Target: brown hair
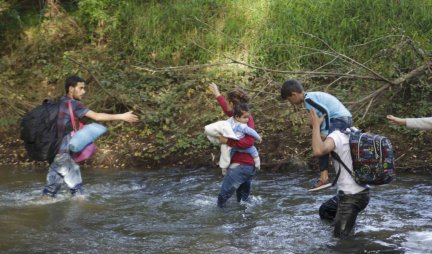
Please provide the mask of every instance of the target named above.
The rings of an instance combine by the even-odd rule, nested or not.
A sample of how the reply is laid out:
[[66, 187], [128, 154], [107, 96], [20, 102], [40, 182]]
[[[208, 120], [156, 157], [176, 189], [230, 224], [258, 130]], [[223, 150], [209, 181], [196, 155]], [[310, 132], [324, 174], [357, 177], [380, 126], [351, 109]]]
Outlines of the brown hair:
[[227, 93], [227, 99], [235, 105], [239, 104], [240, 103], [248, 103], [250, 100], [250, 98], [247, 93], [239, 88], [235, 88], [235, 89]]
[[248, 104], [244, 103], [239, 103], [234, 106], [233, 112], [233, 116], [236, 117], [240, 117], [246, 112], [250, 112], [250, 109]]

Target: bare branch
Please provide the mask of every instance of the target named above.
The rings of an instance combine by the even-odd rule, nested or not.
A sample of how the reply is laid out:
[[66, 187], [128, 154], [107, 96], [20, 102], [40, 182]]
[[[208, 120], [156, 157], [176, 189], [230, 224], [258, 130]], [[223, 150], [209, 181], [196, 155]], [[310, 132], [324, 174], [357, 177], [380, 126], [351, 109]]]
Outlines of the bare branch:
[[365, 118], [373, 102], [375, 98], [374, 96], [370, 101], [361, 119], [362, 120]]
[[332, 52], [336, 52], [336, 50], [335, 50], [325, 41], [319, 37], [309, 33], [304, 32], [301, 34], [304, 34], [319, 40], [320, 41], [329, 48]]
[[370, 72], [381, 80], [386, 82], [390, 84], [392, 84], [392, 82], [386, 78], [376, 72], [363, 64], [343, 54], [338, 52], [331, 47], [330, 45], [320, 38], [314, 35], [306, 33], [303, 33], [319, 40], [323, 43], [333, 52], [337, 55], [349, 61], [350, 62], [355, 64]]
[[406, 36], [402, 35], [387, 35], [389, 36], [385, 36], [371, 40], [367, 42], [360, 44], [358, 44], [350, 46], [348, 47], [359, 47], [367, 45], [377, 41], [392, 37], [400, 37], [404, 38]]
[[335, 57], [330, 61], [321, 66], [318, 66], [320, 67], [314, 69], [313, 71], [315, 72], [331, 64], [336, 61], [339, 57], [335, 56], [337, 57]]
[[365, 101], [373, 98], [380, 94], [383, 91], [390, 87], [390, 84], [387, 84], [383, 86], [369, 95], [359, 100], [352, 102], [347, 102], [347, 104], [353, 104], [350, 107], [350, 109], [354, 108], [359, 104]]
[[[401, 77], [398, 78], [393, 81], [392, 82], [393, 85], [398, 85], [410, 79], [418, 76], [423, 74], [424, 73], [432, 67], [432, 62], [430, 62], [417, 68]], [[386, 85], [380, 88], [369, 95], [359, 100], [353, 102], [349, 102], [346, 104], [351, 104], [350, 109], [357, 107], [359, 104], [367, 100], [372, 99], [373, 99], [380, 94], [385, 90], [391, 86], [390, 84], [386, 84]]]
[[281, 73], [297, 75], [311, 75], [315, 76], [332, 77], [341, 77], [359, 79], [376, 80], [380, 80], [382, 79], [370, 76], [363, 76], [350, 74], [340, 73], [324, 72], [304, 71], [290, 71], [276, 70], [260, 67], [242, 62], [234, 59], [230, 59], [235, 63], [246, 66], [251, 68], [260, 70], [268, 72]]
[[67, 59], [78, 65], [80, 67], [88, 72], [92, 78], [99, 86], [105, 93], [114, 98], [117, 99], [117, 97], [113, 96], [111, 93], [106, 90], [96, 77], [91, 70], [76, 60], [70, 57], [67, 57]]
[[150, 67], [145, 67], [132, 65], [132, 67], [137, 68], [135, 69], [147, 71], [152, 73], [161, 72], [174, 71], [178, 71], [190, 69], [196, 69], [209, 67], [225, 65], [231, 64], [234, 62], [230, 61], [229, 62], [225, 62], [210, 64], [187, 65], [179, 66], [170, 66], [162, 68]]
[[243, 48], [245, 47], [241, 45], [238, 40], [234, 40], [233, 37], [228, 35], [214, 27], [203, 21], [198, 18], [199, 17], [193, 16], [194, 19], [204, 25], [212, 30], [216, 31], [218, 33], [223, 35], [223, 36], [237, 45]]
[[421, 75], [431, 68], [432, 68], [432, 61], [430, 62], [425, 64], [402, 76], [398, 78], [393, 81], [393, 84], [397, 85], [402, 83], [410, 79], [418, 76]]

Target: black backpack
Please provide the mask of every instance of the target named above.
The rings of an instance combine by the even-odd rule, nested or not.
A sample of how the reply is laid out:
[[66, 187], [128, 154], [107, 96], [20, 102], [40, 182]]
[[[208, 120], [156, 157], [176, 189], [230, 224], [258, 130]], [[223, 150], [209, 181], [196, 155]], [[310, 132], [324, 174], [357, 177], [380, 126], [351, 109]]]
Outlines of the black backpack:
[[44, 100], [43, 103], [24, 115], [21, 121], [20, 130], [21, 138], [24, 142], [27, 153], [30, 160], [52, 162], [59, 148], [62, 139], [61, 135], [59, 135], [57, 127], [57, 120], [60, 103], [56, 101]]

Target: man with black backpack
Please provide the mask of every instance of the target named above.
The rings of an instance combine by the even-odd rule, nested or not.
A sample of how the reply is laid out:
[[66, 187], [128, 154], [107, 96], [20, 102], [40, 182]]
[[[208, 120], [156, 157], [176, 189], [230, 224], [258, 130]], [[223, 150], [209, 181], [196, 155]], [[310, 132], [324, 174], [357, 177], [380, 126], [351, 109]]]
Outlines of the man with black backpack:
[[[73, 130], [71, 122], [71, 113], [78, 118], [87, 117], [96, 121], [125, 121], [131, 123], [139, 121], [138, 117], [132, 113], [132, 111], [121, 114], [115, 114], [97, 113], [88, 109], [81, 101], [85, 93], [85, 81], [81, 78], [77, 76], [71, 76], [66, 79], [65, 86], [66, 95], [61, 98], [58, 105], [57, 126], [57, 132], [61, 138], [61, 142], [53, 162], [50, 165], [47, 177], [47, 184], [43, 190], [43, 196], [54, 197], [59, 190], [64, 181], [69, 188], [72, 195], [82, 195], [84, 192], [80, 169], [79, 165], [73, 159], [69, 150], [69, 143], [71, 139], [71, 133]], [[68, 106], [71, 105], [71, 112]]]
[[[325, 115], [320, 117], [316, 114], [314, 109], [311, 109], [309, 113], [310, 121], [312, 125], [312, 150], [314, 156], [319, 157], [328, 154], [332, 154], [334, 165], [337, 175], [335, 181], [338, 189], [337, 195], [322, 204], [319, 210], [319, 214], [322, 219], [334, 221], [334, 236], [345, 239], [349, 237], [355, 224], [358, 213], [366, 208], [369, 202], [369, 189], [367, 185], [359, 185], [355, 180], [348, 170], [343, 167], [347, 166], [352, 172], [353, 168], [353, 161], [350, 149], [349, 137], [347, 134], [337, 130], [329, 134], [323, 142], [320, 131], [320, 127]], [[335, 160], [336, 156], [339, 160]]]

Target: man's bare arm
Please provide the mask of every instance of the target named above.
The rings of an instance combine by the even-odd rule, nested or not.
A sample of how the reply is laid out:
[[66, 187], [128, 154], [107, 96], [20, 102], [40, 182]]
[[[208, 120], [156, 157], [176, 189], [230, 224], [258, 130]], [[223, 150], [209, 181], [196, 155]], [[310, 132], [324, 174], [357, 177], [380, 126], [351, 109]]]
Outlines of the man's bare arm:
[[98, 113], [90, 110], [84, 115], [87, 117], [92, 119], [96, 121], [125, 121], [131, 123], [140, 121], [139, 120], [139, 118], [130, 111], [122, 114], [114, 114]]
[[328, 154], [335, 148], [335, 144], [333, 140], [334, 139], [328, 138], [323, 141], [321, 135], [320, 130], [320, 126], [325, 116], [325, 115], [318, 117], [313, 108], [312, 108], [309, 113], [309, 118], [312, 125], [312, 145], [313, 155], [317, 157], [319, 157], [323, 155]]

